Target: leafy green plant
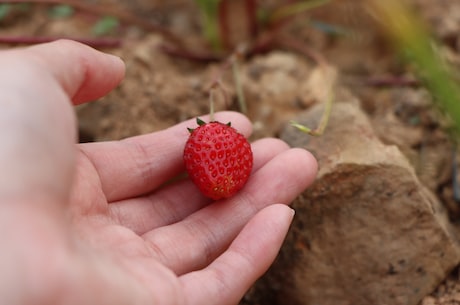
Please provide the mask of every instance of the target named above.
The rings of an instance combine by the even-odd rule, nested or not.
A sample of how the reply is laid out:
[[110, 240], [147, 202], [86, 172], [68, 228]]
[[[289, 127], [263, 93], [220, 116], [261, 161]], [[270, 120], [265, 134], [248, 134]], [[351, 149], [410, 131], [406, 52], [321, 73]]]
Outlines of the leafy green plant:
[[106, 35], [112, 33], [117, 29], [119, 25], [119, 21], [116, 17], [110, 16], [105, 16], [101, 18], [100, 18], [93, 27], [92, 29], [92, 33], [97, 36], [101, 36]]
[[[250, 41], [243, 41], [238, 43], [245, 43], [254, 44], [260, 36], [259, 34], [263, 32], [275, 32], [277, 28], [288, 23], [296, 15], [301, 14], [310, 10], [328, 3], [331, 0], [307, 0], [288, 2], [280, 5], [272, 9], [267, 9], [259, 2], [252, 0], [194, 0], [201, 12], [202, 20], [203, 35], [216, 52], [227, 51], [231, 52], [239, 46], [232, 42], [230, 37], [236, 26], [240, 32], [240, 36], [249, 37]], [[233, 10], [239, 12], [237, 18], [231, 14]]]
[[419, 76], [433, 96], [436, 103], [439, 107], [452, 121], [457, 132], [460, 132], [460, 86], [456, 81], [452, 72], [447, 66], [441, 55], [434, 39], [430, 36], [426, 26], [421, 20], [403, 1], [395, 0], [388, 0], [384, 2], [379, 0], [371, 0], [370, 3], [375, 15], [380, 20], [382, 25], [387, 32], [397, 48], [409, 62], [415, 65]]
[[49, 15], [53, 18], [58, 19], [65, 18], [69, 17], [73, 15], [75, 10], [74, 10], [73, 6], [61, 4], [63, 5], [57, 5], [52, 7], [49, 11]]
[[30, 4], [26, 3], [1, 3], [0, 1], [0, 21], [2, 21], [13, 13], [16, 12], [25, 12], [29, 10], [30, 8]]
[[203, 33], [205, 37], [209, 42], [214, 50], [218, 50], [222, 47], [218, 29], [219, 29], [218, 10], [220, 0], [196, 0], [196, 4], [197, 4], [201, 12], [202, 19], [203, 25]]
[[0, 21], [4, 19], [6, 17], [7, 17], [11, 10], [11, 5], [9, 4], [1, 4], [0, 7]]

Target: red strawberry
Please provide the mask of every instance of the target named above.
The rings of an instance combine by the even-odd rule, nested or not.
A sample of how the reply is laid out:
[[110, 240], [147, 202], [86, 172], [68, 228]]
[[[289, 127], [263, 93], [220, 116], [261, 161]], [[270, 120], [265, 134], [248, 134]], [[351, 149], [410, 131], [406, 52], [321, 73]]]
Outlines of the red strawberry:
[[244, 186], [250, 175], [253, 164], [253, 156], [251, 147], [245, 137], [228, 124], [224, 124], [216, 121], [206, 123], [197, 118], [198, 128], [189, 130], [191, 134], [185, 145], [184, 154], [184, 161], [186, 169], [190, 177], [204, 195], [215, 200], [231, 197]]

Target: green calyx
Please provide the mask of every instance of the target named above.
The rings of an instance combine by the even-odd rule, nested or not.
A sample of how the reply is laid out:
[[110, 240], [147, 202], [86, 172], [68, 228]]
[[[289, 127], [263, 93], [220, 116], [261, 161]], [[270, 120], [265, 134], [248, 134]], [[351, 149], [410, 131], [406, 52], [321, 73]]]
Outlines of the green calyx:
[[206, 123], [204, 121], [197, 117], [196, 121], [199, 126], [205, 125]]
[[[196, 121], [199, 126], [202, 126], [206, 124], [206, 122], [205, 122], [199, 118], [197, 116]], [[196, 129], [192, 128], [188, 128], [187, 126], [187, 131], [188, 129], [189, 133], [194, 133], [192, 132]], [[226, 126], [231, 127], [231, 122], [227, 122], [229, 123], [225, 124]], [[210, 121], [213, 122], [218, 122], [216, 121]]]
[[[206, 124], [204, 121], [197, 117], [196, 120], [197, 124], [200, 126], [202, 126]], [[188, 128], [187, 126], [187, 130], [188, 130], [190, 134], [194, 132], [193, 131], [196, 129], [194, 128]]]
[[[204, 121], [197, 117], [196, 121], [199, 126], [205, 125], [206, 123]], [[231, 122], [228, 122], [226, 125], [230, 127], [231, 127]], [[211, 122], [216, 122], [218, 121], [211, 120]]]

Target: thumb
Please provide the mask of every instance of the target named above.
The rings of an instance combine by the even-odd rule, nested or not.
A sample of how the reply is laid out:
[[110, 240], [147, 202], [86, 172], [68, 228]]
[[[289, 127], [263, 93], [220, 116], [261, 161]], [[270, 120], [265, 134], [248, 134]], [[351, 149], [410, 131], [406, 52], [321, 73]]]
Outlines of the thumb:
[[125, 69], [124, 64], [121, 59], [115, 56], [103, 53], [83, 44], [69, 40], [60, 40], [50, 43], [37, 45], [24, 50], [28, 54], [34, 55], [44, 68], [49, 70], [75, 104], [86, 102], [99, 98], [106, 94], [121, 82], [124, 76]]
[[26, 195], [31, 199], [44, 196], [49, 199], [53, 197], [61, 202], [68, 196], [74, 169], [76, 130], [75, 115], [69, 99], [77, 103], [100, 97], [114, 87], [123, 77], [124, 67], [120, 59], [97, 51], [91, 48], [75, 42], [63, 40], [27, 48], [4, 51], [0, 51], [0, 107], [0, 169], [0, 199]]

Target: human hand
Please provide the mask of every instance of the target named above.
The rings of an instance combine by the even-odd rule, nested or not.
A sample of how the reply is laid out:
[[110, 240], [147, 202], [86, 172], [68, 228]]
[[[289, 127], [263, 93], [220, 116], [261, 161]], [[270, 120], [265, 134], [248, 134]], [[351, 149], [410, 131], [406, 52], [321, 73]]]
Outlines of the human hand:
[[[202, 196], [193, 184], [187, 179], [166, 183], [183, 171], [182, 150], [188, 134], [186, 127], [194, 127], [191, 120], [162, 131], [118, 141], [76, 145], [76, 124], [72, 105], [99, 98], [116, 86], [124, 76], [124, 66], [119, 59], [70, 41], [59, 41], [30, 48], [0, 52], [0, 170], [0, 239], [2, 243], [0, 258], [0, 304], [236, 304], [250, 286], [269, 267], [278, 252], [293, 217], [292, 210], [285, 205], [291, 201], [311, 183], [317, 171], [316, 161], [309, 153], [299, 149], [290, 149], [281, 140], [265, 139], [253, 142], [254, 168], [247, 185], [234, 197], [214, 203]], [[230, 122], [243, 134], [250, 135], [251, 123], [237, 112], [216, 113], [216, 119]]]

